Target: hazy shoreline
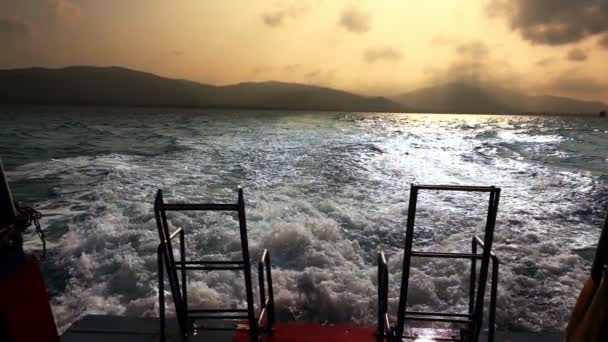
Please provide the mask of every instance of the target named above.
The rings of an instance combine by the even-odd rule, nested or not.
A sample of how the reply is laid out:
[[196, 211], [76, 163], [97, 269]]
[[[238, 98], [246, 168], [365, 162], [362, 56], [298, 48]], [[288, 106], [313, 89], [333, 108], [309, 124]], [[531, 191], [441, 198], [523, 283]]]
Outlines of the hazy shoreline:
[[0, 70], [0, 104], [20, 104], [86, 106], [163, 107], [241, 110], [294, 110], [346, 112], [411, 113], [443, 113], [484, 114], [490, 113], [513, 114], [562, 114], [571, 115], [575, 113], [598, 114], [608, 107], [602, 102], [548, 95], [530, 95], [515, 88], [506, 88], [480, 82], [449, 82], [398, 94], [386, 94], [382, 96], [370, 96], [333, 88], [308, 84], [282, 82], [278, 81], [246, 82], [220, 86], [192, 81], [162, 77], [151, 73], [117, 67], [72, 66], [58, 69], [35, 68]]
[[88, 109], [97, 107], [102, 108], [106, 108], [127, 109], [131, 108], [136, 109], [164, 109], [211, 111], [250, 111], [254, 112], [265, 111], [273, 112], [288, 111], [292, 112], [351, 113], [355, 114], [360, 113], [364, 113], [371, 114], [375, 113], [382, 114], [402, 114], [406, 115], [410, 114], [433, 115], [488, 115], [511, 116], [536, 116], [559, 117], [591, 117], [589, 118], [599, 117], [599, 113], [592, 113], [588, 112], [582, 113], [538, 113], [532, 112], [528, 113], [524, 112], [504, 113], [476, 113], [454, 112], [432, 112], [414, 111], [406, 112], [384, 111], [362, 111], [328, 110], [302, 109], [297, 108], [249, 107], [205, 107], [191, 106], [161, 105], [129, 105], [97, 104], [36, 104], [14, 103], [0, 103], [0, 108], [6, 109], [9, 108], [29, 109], [34, 108], [56, 108], [69, 109], [86, 108]]

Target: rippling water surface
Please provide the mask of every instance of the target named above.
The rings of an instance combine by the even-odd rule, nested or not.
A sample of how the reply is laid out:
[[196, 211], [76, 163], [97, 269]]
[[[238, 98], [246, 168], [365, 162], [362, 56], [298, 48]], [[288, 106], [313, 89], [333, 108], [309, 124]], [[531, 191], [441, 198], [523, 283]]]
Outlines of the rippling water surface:
[[[398, 295], [398, 282], [409, 186], [411, 182], [459, 184], [496, 185], [503, 189], [495, 238], [495, 251], [501, 259], [498, 316], [499, 328], [517, 330], [561, 330], [587, 273], [608, 199], [608, 120], [591, 118], [522, 116], [223, 111], [99, 108], [4, 108], [0, 110], [0, 150], [17, 198], [33, 204], [46, 215], [43, 222], [48, 231], [49, 255], [44, 266], [56, 319], [62, 328], [87, 313], [151, 316], [157, 313], [155, 249], [158, 241], [152, 210], [154, 191], [162, 187], [167, 201], [234, 201], [238, 184], [245, 188], [252, 256], [256, 258], [264, 247], [272, 250], [276, 300], [280, 320], [373, 323], [376, 308], [375, 255], [380, 248], [389, 255], [392, 311]], [[419, 200], [415, 248], [438, 251], [467, 251], [472, 233], [481, 234], [487, 202], [483, 196], [452, 194], [423, 194]], [[420, 309], [457, 310], [465, 308], [468, 263], [457, 261], [414, 261], [409, 302]], [[173, 226], [187, 229], [187, 245], [192, 257], [239, 257], [238, 229], [234, 216], [216, 213], [207, 215], [175, 214], [170, 217]], [[244, 294], [241, 277], [231, 272], [194, 273], [189, 282], [191, 300], [210, 307], [240, 305]], [[31, 248], [38, 247], [32, 237]]]

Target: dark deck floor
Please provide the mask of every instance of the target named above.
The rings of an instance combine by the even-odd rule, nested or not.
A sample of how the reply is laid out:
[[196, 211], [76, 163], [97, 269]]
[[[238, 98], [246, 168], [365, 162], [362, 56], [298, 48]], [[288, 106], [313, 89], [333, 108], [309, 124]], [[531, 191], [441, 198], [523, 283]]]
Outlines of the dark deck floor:
[[[89, 315], [72, 325], [61, 337], [61, 342], [159, 342], [159, 329], [158, 320], [154, 318], [143, 318], [96, 315]], [[324, 326], [315, 324], [295, 323], [277, 323], [274, 332], [270, 335], [265, 336], [263, 342], [375, 342], [374, 329], [366, 327]], [[183, 341], [194, 342], [248, 342], [246, 332], [218, 331], [201, 331], [196, 335], [183, 340], [179, 337], [176, 321], [168, 321], [167, 342], [179, 342]], [[497, 332], [496, 342], [559, 342], [562, 338], [557, 334], [542, 334]]]

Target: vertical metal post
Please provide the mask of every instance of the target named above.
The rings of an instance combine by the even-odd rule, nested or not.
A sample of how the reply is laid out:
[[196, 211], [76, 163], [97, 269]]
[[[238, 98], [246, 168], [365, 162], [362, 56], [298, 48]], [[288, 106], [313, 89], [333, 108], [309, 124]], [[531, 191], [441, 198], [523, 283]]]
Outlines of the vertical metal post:
[[264, 309], [266, 306], [266, 298], [264, 282], [264, 274], [265, 270], [261, 264], [261, 268], [260, 266], [258, 272], [259, 292], [261, 309]]
[[411, 262], [411, 255], [413, 239], [413, 231], [414, 227], [417, 201], [418, 191], [418, 187], [413, 184], [411, 186], [409, 203], [404, 251], [400, 295], [398, 310], [398, 317], [396, 331], [396, 338], [401, 341], [403, 335], [405, 320], [405, 313], [407, 305], [407, 301], [409, 281], [409, 277]]
[[243, 189], [239, 187], [238, 194], [238, 213], [242, 252], [244, 264], [244, 272], [246, 291], [250, 337], [252, 342], [257, 342], [258, 338], [258, 330], [257, 323], [255, 318], [252, 285], [250, 260], [248, 242], [246, 220], [244, 199], [243, 196]]
[[17, 212], [14, 203], [12, 195], [3, 167], [1, 159], [0, 160], [0, 225], [6, 225], [14, 222], [17, 216]]
[[271, 271], [271, 266], [270, 262], [271, 258], [270, 251], [268, 251], [267, 254], [266, 270], [266, 274], [268, 285], [268, 297], [269, 301], [268, 310], [268, 330], [271, 331], [275, 320], [274, 302], [273, 289], [273, 285]]
[[493, 257], [492, 260], [492, 273], [491, 286], [490, 303], [488, 325], [489, 325], [488, 338], [488, 342], [494, 342], [495, 328], [496, 307], [497, 295], [498, 275], [499, 267], [499, 263], [498, 258]]
[[477, 296], [475, 305], [474, 320], [474, 329], [473, 340], [477, 342], [481, 331], [483, 320], [483, 315], [484, 297], [487, 280], [491, 249], [492, 249], [493, 237], [498, 206], [500, 194], [500, 189], [494, 189], [490, 194], [489, 205], [484, 238], [484, 246], [482, 253], [481, 267], [479, 277], [479, 285], [477, 291]]
[[182, 290], [182, 305], [183, 315], [186, 319], [188, 310], [187, 291], [187, 277], [186, 267], [185, 244], [185, 233], [183, 228], [179, 233], [180, 245], [180, 260], [182, 268], [181, 270]]
[[[473, 315], [474, 309], [475, 300], [476, 266], [476, 258], [471, 258], [471, 270], [470, 274], [469, 295], [469, 314]], [[477, 242], [474, 236], [472, 239], [472, 254], [477, 254]]]
[[165, 325], [165, 309], [164, 286], [164, 280], [163, 257], [163, 247], [161, 242], [157, 250], [157, 258], [158, 278], [159, 314], [160, 332], [159, 330], [160, 337], [160, 341], [164, 342], [166, 338]]
[[593, 263], [591, 272], [591, 276], [595, 283], [598, 285], [602, 277], [602, 272], [605, 266], [608, 262], [608, 213], [607, 215], [604, 224], [597, 247], [596, 252]]
[[185, 334], [187, 331], [186, 318], [182, 309], [183, 307], [180, 287], [175, 266], [175, 263], [172, 246], [168, 229], [168, 224], [162, 196], [162, 190], [158, 190], [155, 202], [155, 215], [160, 237], [161, 235], [161, 245], [163, 248], [164, 257], [163, 258], [166, 264], [167, 276], [169, 280], [169, 284], [171, 288], [172, 296], [176, 309], [176, 313], [181, 330]]
[[384, 320], [383, 313], [387, 311], [384, 307], [384, 288], [383, 271], [383, 267], [381, 257], [381, 253], [379, 252], [377, 257], [378, 271], [378, 306], [377, 304], [378, 310], [378, 324], [377, 322], [378, 329], [377, 333], [378, 341], [382, 341], [384, 338]]
[[[388, 329], [386, 321], [386, 316], [388, 308], [388, 272], [387, 263], [383, 253], [379, 251], [378, 256], [378, 323], [377, 340], [380, 342], [384, 342], [385, 340], [386, 330]], [[392, 336], [386, 336], [386, 337], [389, 342]]]

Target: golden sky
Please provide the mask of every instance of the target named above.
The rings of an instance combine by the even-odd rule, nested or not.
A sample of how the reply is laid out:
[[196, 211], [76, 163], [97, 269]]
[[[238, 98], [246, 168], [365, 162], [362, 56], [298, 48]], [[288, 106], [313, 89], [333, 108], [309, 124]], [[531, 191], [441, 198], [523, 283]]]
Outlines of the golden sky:
[[391, 95], [421, 87], [454, 81], [487, 82], [536, 94], [552, 94], [608, 102], [608, 0], [324, 0], [0, 0], [0, 68], [39, 66], [54, 67], [73, 65], [117, 65], [174, 77], [215, 84], [225, 84], [249, 81], [275, 80], [328, 86], [373, 95]]

